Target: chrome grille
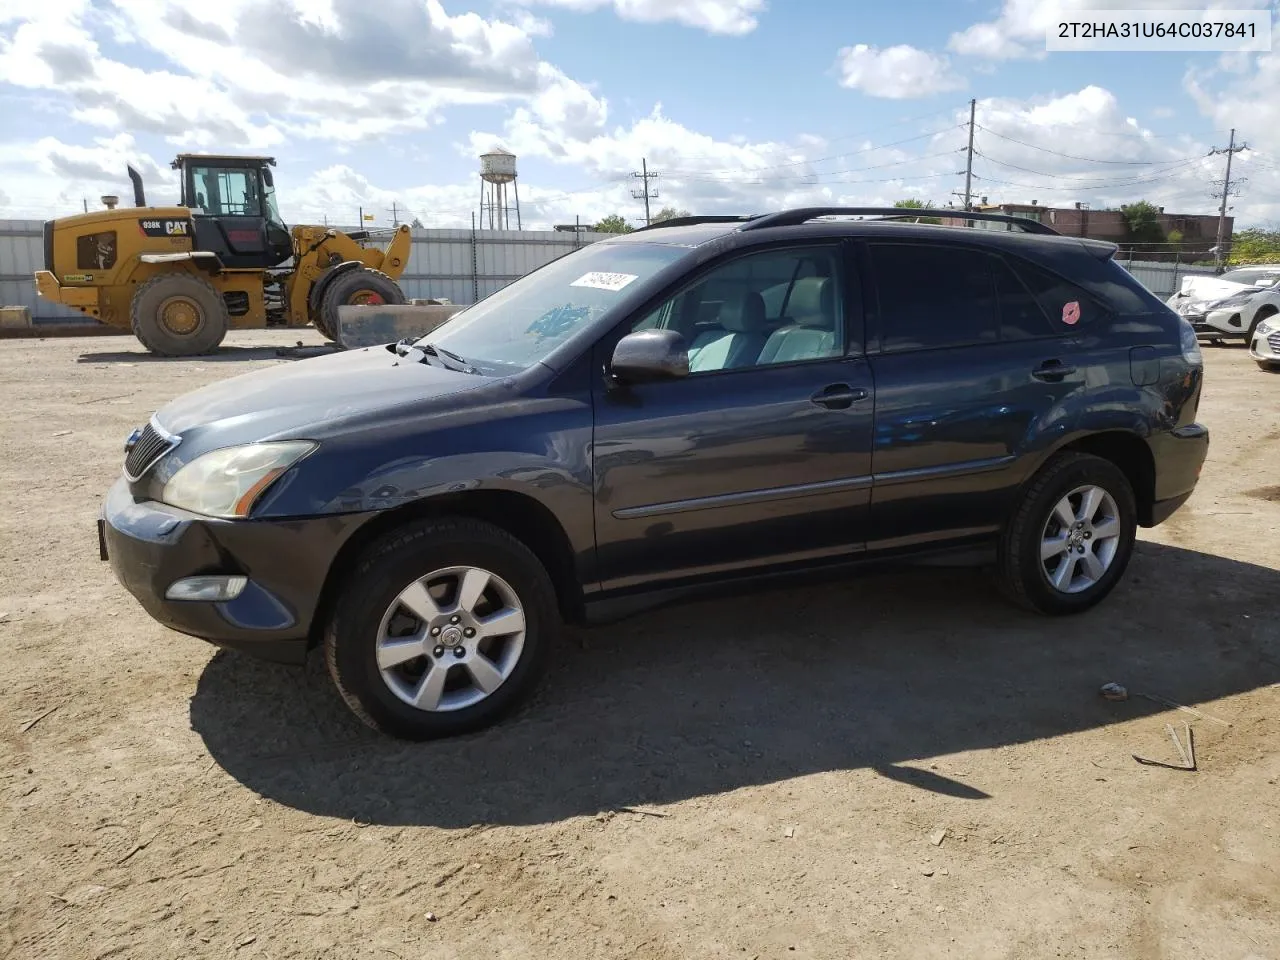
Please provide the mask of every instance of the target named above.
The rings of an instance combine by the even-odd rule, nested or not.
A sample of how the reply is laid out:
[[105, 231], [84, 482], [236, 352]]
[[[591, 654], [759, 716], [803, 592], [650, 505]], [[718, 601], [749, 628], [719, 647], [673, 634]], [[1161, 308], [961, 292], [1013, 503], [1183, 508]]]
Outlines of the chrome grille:
[[125, 476], [131, 481], [138, 480], [162, 457], [178, 445], [179, 439], [162, 430], [153, 422], [148, 423], [133, 442], [128, 446], [124, 467]]
[[1280, 354], [1280, 330], [1269, 334], [1267, 337], [1267, 341], [1272, 351]]

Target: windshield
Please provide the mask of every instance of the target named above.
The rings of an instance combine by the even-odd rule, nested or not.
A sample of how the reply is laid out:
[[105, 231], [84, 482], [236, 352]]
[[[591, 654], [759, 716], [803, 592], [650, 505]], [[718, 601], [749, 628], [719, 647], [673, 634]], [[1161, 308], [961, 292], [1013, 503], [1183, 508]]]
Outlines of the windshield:
[[1275, 285], [1280, 278], [1280, 267], [1268, 270], [1250, 269], [1242, 269], [1227, 272], [1221, 275], [1220, 280], [1263, 287], [1270, 287]]
[[266, 183], [264, 178], [263, 188], [264, 206], [264, 212], [268, 220], [283, 225], [283, 221], [280, 215], [275, 194], [274, 185]]
[[537, 364], [574, 333], [608, 313], [636, 283], [643, 282], [688, 252], [685, 248], [664, 245], [633, 243], [614, 244], [604, 243], [593, 244], [550, 263], [458, 313], [417, 343], [449, 350], [484, 373], [507, 374]]

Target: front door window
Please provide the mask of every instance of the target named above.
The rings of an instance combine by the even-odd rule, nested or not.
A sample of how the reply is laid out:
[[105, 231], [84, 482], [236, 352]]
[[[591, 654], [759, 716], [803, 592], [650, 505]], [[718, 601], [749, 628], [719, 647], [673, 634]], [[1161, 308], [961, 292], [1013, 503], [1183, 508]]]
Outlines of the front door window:
[[261, 216], [263, 212], [257, 169], [238, 167], [193, 167], [192, 172], [192, 183], [194, 194], [192, 198], [192, 207], [210, 216]]

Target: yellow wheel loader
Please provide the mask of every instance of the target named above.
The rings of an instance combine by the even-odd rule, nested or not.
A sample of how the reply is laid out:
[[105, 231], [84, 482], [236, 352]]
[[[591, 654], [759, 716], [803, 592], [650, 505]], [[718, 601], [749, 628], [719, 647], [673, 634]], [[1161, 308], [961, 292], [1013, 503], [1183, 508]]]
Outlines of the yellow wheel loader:
[[76, 309], [108, 325], [130, 329], [151, 352], [165, 356], [195, 355], [215, 351], [229, 328], [300, 327], [311, 323], [329, 339], [336, 339], [339, 306], [351, 304], [401, 304], [406, 301], [397, 281], [407, 265], [411, 242], [409, 226], [400, 226], [385, 249], [365, 248], [368, 232], [347, 233], [319, 226], [286, 227], [277, 211], [270, 157], [236, 157], [182, 154], [172, 162], [182, 179], [179, 206], [147, 207], [141, 176], [130, 166], [135, 208], [116, 208], [114, 198], [105, 197], [106, 209], [46, 222], [44, 229], [44, 269], [34, 274], [39, 296]]

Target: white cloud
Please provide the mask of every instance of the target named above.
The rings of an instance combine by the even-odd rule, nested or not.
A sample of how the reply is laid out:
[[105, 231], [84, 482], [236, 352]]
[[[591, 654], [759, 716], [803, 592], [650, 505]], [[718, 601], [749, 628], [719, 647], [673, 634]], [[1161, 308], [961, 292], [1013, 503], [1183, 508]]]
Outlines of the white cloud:
[[[545, 30], [545, 24], [524, 14], [524, 26], [471, 13], [449, 15], [438, 0], [329, 0], [315, 5], [298, 0], [225, 0], [208, 9], [176, 0], [53, 0], [49, 3], [0, 7], [0, 55], [0, 81], [65, 99], [72, 119], [107, 130], [158, 134], [176, 145], [196, 148], [267, 149], [293, 138], [356, 142], [378, 135], [428, 128], [449, 106], [531, 101], [563, 94], [572, 81], [538, 57], [529, 31]], [[166, 68], [137, 66], [144, 61], [129, 54], [132, 45], [170, 62]], [[104, 54], [99, 36], [125, 47], [124, 56]]]
[[995, 20], [976, 23], [961, 31], [952, 34], [948, 42], [948, 48], [957, 53], [992, 59], [1036, 58], [1045, 57], [1046, 29], [1056, 18], [1087, 19], [1086, 12], [1092, 10], [1185, 9], [1189, 10], [1263, 8], [1272, 0], [1141, 0], [1004, 0], [999, 14]]
[[[1236, 128], [1237, 143], [1246, 142], [1253, 150], [1235, 155], [1232, 176], [1248, 178], [1235, 202], [1238, 210], [1246, 210], [1256, 219], [1274, 221], [1280, 219], [1280, 121], [1280, 54], [1274, 53], [1251, 56], [1245, 64], [1219, 65], [1213, 69], [1189, 72], [1184, 79], [1184, 88], [1203, 114], [1211, 118], [1218, 131], [1213, 146], [1226, 147], [1229, 128]], [[1216, 178], [1222, 177], [1223, 157], [1213, 158]]]
[[765, 0], [520, 0], [525, 3], [552, 6], [583, 12], [611, 6], [619, 18], [644, 23], [671, 21], [717, 34], [742, 35], [753, 31], [758, 25], [757, 15], [765, 10]]
[[864, 43], [839, 50], [837, 62], [842, 86], [858, 90], [872, 96], [896, 99], [923, 97], [964, 88], [966, 81], [953, 71], [947, 58], [907, 45], [897, 45], [882, 49]]

